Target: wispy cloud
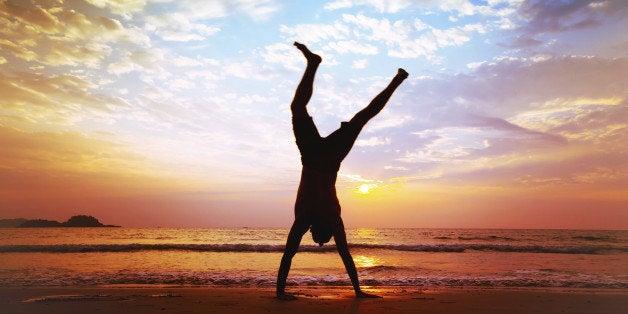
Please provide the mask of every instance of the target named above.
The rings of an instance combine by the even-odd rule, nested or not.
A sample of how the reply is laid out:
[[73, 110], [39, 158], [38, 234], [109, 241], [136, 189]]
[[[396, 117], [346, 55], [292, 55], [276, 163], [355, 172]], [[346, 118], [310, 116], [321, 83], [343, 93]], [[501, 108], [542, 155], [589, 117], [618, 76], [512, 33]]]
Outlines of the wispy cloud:
[[601, 26], [604, 22], [604, 19], [622, 19], [624, 13], [628, 8], [626, 2], [618, 0], [603, 1], [591, 0], [586, 0], [582, 1], [524, 1], [518, 9], [519, 25], [515, 30], [520, 33], [517, 38], [508, 45], [515, 47], [523, 47], [543, 44], [543, 40], [538, 37], [544, 34], [551, 33], [572, 31]]

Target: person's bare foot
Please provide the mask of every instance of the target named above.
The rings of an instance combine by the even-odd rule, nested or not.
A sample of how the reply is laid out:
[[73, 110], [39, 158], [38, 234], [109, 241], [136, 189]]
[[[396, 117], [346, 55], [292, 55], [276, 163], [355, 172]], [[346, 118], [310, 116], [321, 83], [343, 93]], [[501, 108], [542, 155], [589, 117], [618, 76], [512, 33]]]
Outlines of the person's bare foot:
[[318, 55], [312, 52], [303, 44], [296, 42], [294, 42], [294, 46], [296, 46], [303, 54], [309, 63], [315, 64], [319, 64], [322, 62], [322, 58]]
[[400, 68], [399, 68], [396, 76], [394, 77], [404, 81], [409, 75], [404, 69]]
[[284, 301], [293, 301], [298, 299], [294, 296], [294, 295], [287, 293], [279, 293], [276, 295], [276, 299]]
[[381, 296], [377, 296], [377, 295], [370, 294], [361, 291], [357, 293], [356, 294], [356, 298], [382, 298]]

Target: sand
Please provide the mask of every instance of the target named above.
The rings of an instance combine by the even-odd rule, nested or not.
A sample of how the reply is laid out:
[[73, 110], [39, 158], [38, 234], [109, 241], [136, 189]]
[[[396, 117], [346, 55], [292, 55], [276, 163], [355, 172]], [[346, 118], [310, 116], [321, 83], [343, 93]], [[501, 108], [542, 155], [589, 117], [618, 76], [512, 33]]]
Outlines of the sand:
[[125, 286], [54, 287], [26, 287], [0, 288], [0, 313], [7, 313], [181, 313], [315, 313], [319, 314], [338, 313], [564, 313], [628, 313], [628, 290], [622, 289], [603, 290], [595, 289], [513, 288], [479, 288], [457, 287], [438, 288], [422, 287], [367, 287], [365, 291], [382, 295], [383, 299], [355, 299], [350, 287], [288, 287], [288, 291], [296, 294], [299, 299], [295, 301], [281, 301], [274, 299], [274, 290], [270, 287], [256, 288], [157, 286]]

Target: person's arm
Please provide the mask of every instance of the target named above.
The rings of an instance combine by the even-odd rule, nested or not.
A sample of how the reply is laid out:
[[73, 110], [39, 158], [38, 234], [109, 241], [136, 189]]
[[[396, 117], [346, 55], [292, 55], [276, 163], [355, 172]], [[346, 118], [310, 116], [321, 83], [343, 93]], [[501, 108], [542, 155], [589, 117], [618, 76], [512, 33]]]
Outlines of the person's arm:
[[353, 287], [357, 298], [380, 298], [380, 296], [369, 294], [362, 291], [359, 285], [359, 282], [356, 267], [348, 248], [344, 227], [341, 222], [339, 227], [334, 233], [334, 238], [338, 252], [341, 257], [351, 281]]
[[285, 300], [293, 300], [297, 299], [293, 295], [285, 293], [285, 285], [291, 265], [292, 258], [296, 253], [303, 235], [307, 230], [309, 226], [305, 220], [296, 218], [289, 233], [284, 253], [282, 257], [277, 279], [276, 288], [276, 294], [278, 299]]
[[388, 86], [373, 99], [366, 108], [363, 109], [359, 112], [349, 121], [357, 125], [364, 126], [367, 122], [381, 111], [384, 107], [398, 86], [408, 77], [408, 73], [404, 69], [399, 68], [397, 74], [391, 81]]

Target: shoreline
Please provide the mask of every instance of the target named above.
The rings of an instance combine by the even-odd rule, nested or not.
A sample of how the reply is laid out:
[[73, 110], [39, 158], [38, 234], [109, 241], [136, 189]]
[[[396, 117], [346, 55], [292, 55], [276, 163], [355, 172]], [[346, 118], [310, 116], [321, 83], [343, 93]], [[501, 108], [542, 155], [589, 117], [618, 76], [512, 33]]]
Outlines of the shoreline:
[[355, 299], [351, 286], [288, 286], [286, 292], [296, 294], [298, 301], [279, 301], [274, 298], [274, 287], [181, 286], [177, 285], [108, 285], [104, 286], [64, 286], [42, 287], [21, 286], [0, 288], [0, 307], [6, 313], [57, 313], [80, 312], [111, 313], [256, 313], [398, 313], [520, 313], [625, 313], [628, 308], [628, 289], [560, 288], [497, 287], [426, 287], [406, 286], [364, 287], [364, 291], [381, 295], [383, 299]]

